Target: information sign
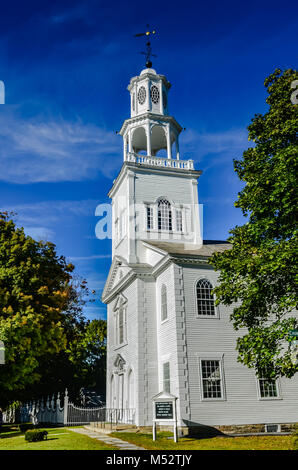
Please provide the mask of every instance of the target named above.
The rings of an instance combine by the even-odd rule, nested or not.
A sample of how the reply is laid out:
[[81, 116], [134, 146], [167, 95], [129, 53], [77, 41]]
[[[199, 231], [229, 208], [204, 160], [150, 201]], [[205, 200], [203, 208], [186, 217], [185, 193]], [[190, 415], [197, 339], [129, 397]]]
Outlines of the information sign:
[[155, 418], [158, 419], [174, 419], [173, 412], [173, 402], [155, 402]]

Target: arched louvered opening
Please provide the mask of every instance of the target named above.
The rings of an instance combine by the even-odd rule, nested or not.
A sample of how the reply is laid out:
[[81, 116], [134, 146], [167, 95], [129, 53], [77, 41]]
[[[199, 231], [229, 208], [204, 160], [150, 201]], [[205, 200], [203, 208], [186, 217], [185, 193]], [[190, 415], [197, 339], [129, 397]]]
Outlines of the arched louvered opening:
[[216, 314], [215, 309], [214, 297], [212, 293], [213, 285], [206, 279], [202, 279], [197, 282], [196, 289], [198, 315], [213, 316]]
[[167, 148], [167, 142], [165, 130], [162, 126], [155, 125], [152, 129], [151, 134], [151, 141], [152, 155], [156, 156], [159, 151], [163, 149], [164, 149], [164, 155], [167, 156], [166, 150]]
[[147, 154], [147, 139], [145, 130], [143, 127], [139, 127], [133, 131], [132, 138], [132, 146], [133, 152], [137, 153], [141, 153], [143, 151], [144, 154]]

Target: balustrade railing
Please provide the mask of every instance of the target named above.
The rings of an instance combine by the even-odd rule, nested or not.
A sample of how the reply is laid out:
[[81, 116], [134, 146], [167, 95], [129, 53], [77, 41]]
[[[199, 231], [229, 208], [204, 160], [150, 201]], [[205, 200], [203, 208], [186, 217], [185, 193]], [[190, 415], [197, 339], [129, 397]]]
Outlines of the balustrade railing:
[[129, 152], [127, 155], [127, 161], [132, 162], [139, 164], [171, 168], [175, 168], [187, 170], [194, 170], [194, 165], [193, 160], [186, 160], [172, 159], [153, 156], [144, 155], [140, 155], [135, 153]]

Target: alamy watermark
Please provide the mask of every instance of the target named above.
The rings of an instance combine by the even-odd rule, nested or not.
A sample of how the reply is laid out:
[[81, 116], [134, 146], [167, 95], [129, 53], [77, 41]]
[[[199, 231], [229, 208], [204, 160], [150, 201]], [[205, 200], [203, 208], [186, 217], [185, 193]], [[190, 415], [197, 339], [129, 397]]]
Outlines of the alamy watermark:
[[94, 215], [100, 218], [95, 227], [95, 234], [97, 239], [102, 240], [113, 238], [116, 245], [121, 242], [124, 238], [135, 239], [149, 238], [163, 240], [182, 240], [192, 242], [196, 239], [199, 231], [202, 238], [203, 232], [203, 204], [185, 204], [181, 205], [173, 204], [168, 213], [158, 213], [157, 205], [153, 202], [149, 204], [135, 203], [127, 205], [127, 197], [119, 197], [117, 201], [113, 204], [107, 203], [97, 205]]
[[293, 105], [298, 104], [298, 80], [294, 80], [291, 84], [291, 88], [296, 90], [291, 94], [291, 101]]
[[0, 104], [5, 104], [5, 86], [3, 81], [1, 79], [0, 81]]

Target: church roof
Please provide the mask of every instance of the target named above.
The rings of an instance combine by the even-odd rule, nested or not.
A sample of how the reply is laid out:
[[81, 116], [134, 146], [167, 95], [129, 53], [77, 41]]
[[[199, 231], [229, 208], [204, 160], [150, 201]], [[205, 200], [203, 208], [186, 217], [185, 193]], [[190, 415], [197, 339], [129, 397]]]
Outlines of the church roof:
[[196, 256], [204, 256], [208, 257], [212, 256], [216, 252], [222, 252], [233, 247], [231, 244], [225, 241], [209, 240], [204, 240], [203, 244], [197, 245], [193, 244], [181, 243], [146, 240], [145, 243], [171, 255]]

